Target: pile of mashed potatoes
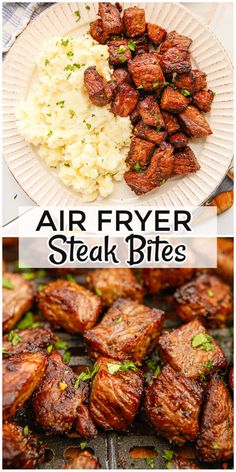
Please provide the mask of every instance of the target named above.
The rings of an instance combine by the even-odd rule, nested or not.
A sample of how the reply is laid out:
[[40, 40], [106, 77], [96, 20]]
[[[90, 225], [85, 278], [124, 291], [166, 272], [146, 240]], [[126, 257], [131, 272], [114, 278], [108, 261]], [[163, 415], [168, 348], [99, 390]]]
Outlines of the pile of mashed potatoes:
[[20, 103], [16, 111], [17, 125], [20, 132], [28, 143], [38, 146], [38, 153], [50, 168], [57, 169], [58, 175], [65, 185], [80, 193], [84, 201], [92, 201], [99, 196], [105, 197], [112, 193], [114, 186], [114, 180], [121, 180], [126, 169], [124, 148], [130, 144], [131, 126], [129, 118], [115, 117], [108, 107], [98, 107], [92, 104], [85, 89], [83, 78], [85, 69], [90, 66], [96, 66], [98, 72], [109, 81], [111, 72], [108, 62], [108, 47], [97, 43], [87, 35], [77, 38], [54, 38], [46, 43], [37, 60], [38, 79], [26, 100]]

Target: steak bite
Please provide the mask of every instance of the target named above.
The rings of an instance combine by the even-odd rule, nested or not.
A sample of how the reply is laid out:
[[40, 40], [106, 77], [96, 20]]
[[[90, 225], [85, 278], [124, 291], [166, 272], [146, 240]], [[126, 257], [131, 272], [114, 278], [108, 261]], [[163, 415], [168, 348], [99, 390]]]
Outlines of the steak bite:
[[[31, 281], [25, 279], [22, 275], [18, 274], [5, 272], [3, 275], [2, 305], [2, 312], [3, 332], [6, 332], [13, 328], [21, 318], [25, 312], [27, 312], [32, 307], [35, 297], [36, 293], [36, 289], [35, 284]], [[10, 288], [5, 288], [7, 286]]]
[[196, 93], [206, 88], [207, 86], [207, 79], [206, 81], [207, 74], [199, 70], [195, 70], [197, 69], [193, 70], [192, 71], [194, 83], [194, 92]]
[[126, 40], [114, 40], [106, 42], [108, 46], [109, 52], [109, 61], [110, 65], [115, 66], [119, 66], [119, 65], [127, 63], [132, 57], [131, 52], [128, 46], [128, 41]]
[[52, 324], [63, 328], [70, 333], [80, 333], [89, 328], [94, 326], [102, 309], [102, 303], [100, 297], [76, 283], [63, 280], [58, 280], [45, 285], [38, 295], [38, 304], [39, 308], [43, 314]]
[[122, 363], [113, 359], [100, 357], [97, 362], [99, 369], [93, 381], [91, 391], [89, 403], [90, 412], [95, 423], [101, 428], [105, 430], [129, 431], [137, 413], [140, 403], [143, 390], [143, 383], [144, 383], [142, 371], [136, 367], [132, 362], [126, 362]]
[[165, 332], [159, 339], [158, 343], [161, 357], [163, 361], [169, 363], [172, 367], [186, 377], [189, 378], [195, 379], [202, 375], [206, 376], [218, 369], [223, 368], [227, 366], [227, 361], [223, 352], [217, 343], [198, 320], [194, 320], [177, 328], [170, 332]]
[[189, 102], [187, 98], [181, 93], [177, 90], [175, 90], [171, 87], [166, 87], [163, 92], [161, 98], [161, 109], [162, 109], [171, 113], [179, 113], [185, 109], [188, 105]]
[[16, 411], [20, 408], [31, 395], [34, 390], [42, 379], [47, 362], [47, 357], [45, 354], [38, 352], [26, 352], [18, 355], [3, 359], [2, 365], [3, 375], [3, 420], [8, 419], [15, 415]]
[[207, 86], [206, 75], [204, 72], [197, 70], [193, 70], [186, 74], [177, 74], [177, 75], [175, 79], [175, 86], [179, 89], [186, 90], [192, 95], [206, 88]]
[[[31, 329], [20, 330], [20, 332], [17, 332], [17, 339], [18, 341], [15, 345], [14, 338], [14, 334], [7, 334], [3, 336], [3, 340], [2, 345], [4, 354], [13, 356], [11, 355], [19, 354], [23, 352], [35, 352], [40, 351], [47, 348], [54, 340], [54, 335], [50, 328], [35, 328]], [[8, 340], [12, 337], [12, 341]]]
[[198, 109], [206, 113], [209, 112], [210, 112], [212, 103], [214, 99], [214, 93], [210, 90], [202, 90], [194, 95], [193, 98], [193, 102], [195, 106], [197, 106]]
[[210, 127], [206, 119], [202, 113], [196, 108], [193, 106], [188, 106], [184, 111], [179, 114], [179, 118], [186, 132], [189, 136], [198, 138], [207, 136], [211, 134], [212, 134], [211, 128]]
[[136, 37], [145, 33], [146, 29], [145, 13], [144, 9], [140, 8], [139, 8], [135, 7], [130, 7], [124, 10], [123, 20], [124, 30], [127, 37], [131, 38]]
[[112, 82], [114, 82], [115, 86], [117, 89], [118, 92], [118, 88], [125, 83], [129, 83], [130, 84], [132, 82], [131, 77], [127, 69], [126, 68], [118, 67], [120, 68], [116, 68], [112, 74], [111, 77]]
[[196, 172], [200, 169], [200, 165], [197, 160], [195, 155], [191, 148], [187, 145], [183, 150], [175, 152], [174, 154], [173, 171], [173, 175], [183, 175]]
[[160, 51], [161, 55], [167, 51], [172, 48], [177, 47], [181, 48], [183, 50], [187, 51], [191, 45], [192, 41], [189, 37], [182, 35], [181, 35], [175, 31], [171, 31], [171, 32], [167, 34], [165, 41], [161, 44]]
[[142, 89], [149, 91], [157, 90], [159, 86], [163, 84], [165, 80], [159, 61], [155, 53], [145, 53], [143, 54], [137, 54], [132, 61], [129, 62], [128, 67], [130, 73], [137, 88]]
[[130, 119], [132, 124], [134, 125], [138, 123], [138, 122], [141, 118], [139, 110], [139, 103], [131, 114], [130, 117]]
[[182, 445], [187, 441], [194, 441], [198, 435], [199, 429], [199, 418], [202, 396], [202, 390], [198, 383], [183, 376], [177, 373], [168, 365], [165, 365], [160, 374], [155, 378], [151, 382], [147, 388], [144, 403], [144, 411], [148, 420], [155, 429], [164, 436], [171, 441], [176, 441], [178, 445]]
[[126, 268], [122, 269], [115, 268], [115, 269], [110, 268], [106, 269], [99, 269], [92, 271], [88, 274], [87, 281], [89, 288], [101, 297], [102, 301], [105, 306], [110, 306], [114, 303], [117, 298], [128, 298], [142, 302], [143, 298], [143, 291], [142, 287], [138, 282], [131, 269]]
[[165, 127], [168, 134], [173, 134], [177, 132], [180, 128], [180, 126], [177, 117], [165, 111], [163, 111], [162, 114], [164, 121]]
[[227, 320], [233, 315], [232, 296], [230, 288], [224, 282], [214, 275], [203, 274], [178, 289], [175, 294], [175, 299], [177, 303], [177, 315], [185, 322], [190, 321], [195, 318], [198, 318], [207, 328], [220, 328], [225, 327]]
[[104, 34], [102, 19], [98, 19], [96, 20], [90, 24], [90, 28], [89, 30], [90, 34], [94, 40], [101, 44], [105, 44], [107, 39], [107, 34]]
[[101, 2], [100, 4], [99, 2], [98, 14], [101, 18], [104, 35], [108, 36], [112, 34], [117, 35], [121, 34], [123, 29], [122, 22], [119, 9], [118, 10], [117, 6], [111, 3], [107, 2]]
[[234, 253], [234, 247], [233, 240], [230, 238], [217, 238], [217, 273], [226, 281], [231, 284], [233, 283], [233, 279]]
[[2, 452], [3, 458], [3, 469], [32, 469], [36, 467], [43, 460], [45, 451], [45, 444], [39, 441], [36, 436], [31, 433], [24, 435], [23, 428], [15, 423], [13, 422], [4, 422], [2, 428], [2, 442], [3, 448]]
[[117, 93], [111, 106], [111, 109], [114, 114], [119, 116], [126, 117], [132, 113], [132, 112], [135, 108], [138, 102], [138, 93], [132, 86], [127, 83], [123, 83], [125, 84], [121, 85]]
[[74, 457], [71, 463], [64, 466], [63, 469], [88, 469], [92, 470], [96, 469], [100, 469], [99, 461], [98, 461], [97, 457], [92, 454], [89, 450], [83, 450], [85, 451], [80, 451], [76, 457]]
[[139, 103], [138, 109], [144, 123], [146, 125], [157, 127], [157, 126], [163, 128], [165, 125], [158, 103], [155, 99], [155, 98], [151, 96], [147, 96], [146, 98]]
[[194, 274], [194, 269], [187, 268], [169, 269], [160, 269], [153, 268], [149, 269], [142, 269], [142, 278], [144, 285], [146, 293], [151, 294], [157, 294], [161, 291], [166, 289], [173, 288], [177, 287], [182, 285], [192, 278]]
[[175, 149], [181, 149], [185, 148], [188, 144], [188, 138], [185, 134], [181, 133], [177, 133], [170, 136], [169, 140], [172, 145]]
[[195, 458], [189, 457], [184, 457], [186, 456], [179, 454], [181, 453], [174, 453], [171, 461], [173, 470], [174, 469], [182, 469], [180, 470], [187, 469], [189, 470], [194, 469], [199, 469], [201, 468], [198, 464]]
[[53, 350], [48, 359], [48, 365], [43, 379], [38, 388], [33, 395], [32, 404], [33, 411], [36, 424], [45, 431], [56, 434], [61, 434], [70, 433], [75, 423], [76, 429], [81, 436], [88, 437], [96, 437], [96, 429], [91, 419], [85, 403], [88, 397], [88, 385], [82, 381], [78, 383], [77, 376], [69, 366], [63, 362], [61, 354]]
[[163, 71], [166, 74], [176, 73], [181, 74], [189, 73], [191, 70], [190, 53], [185, 50], [178, 47], [173, 47], [169, 49], [161, 56], [160, 57], [160, 64]]
[[105, 79], [97, 72], [96, 67], [90, 67], [87, 68], [84, 72], [84, 84], [87, 91], [90, 99], [93, 104], [97, 106], [103, 106], [107, 104], [110, 100], [110, 97], [108, 93], [107, 83]]
[[149, 52], [149, 45], [148, 36], [145, 34], [144, 34], [140, 36], [135, 38], [135, 40], [133, 41], [135, 49], [134, 53], [136, 54], [147, 53]]
[[157, 131], [157, 129], [147, 125], [145, 125], [143, 121], [139, 121], [139, 123], [134, 127], [133, 131], [134, 135], [140, 138], [145, 139], [157, 145], [159, 145], [163, 142], [164, 142], [167, 137], [167, 133], [164, 131]]
[[166, 30], [161, 27], [158, 25], [150, 23], [147, 23], [147, 33], [149, 38], [154, 44], [158, 46], [165, 38], [167, 34]]
[[221, 460], [228, 460], [232, 458], [233, 454], [233, 422], [233, 403], [229, 392], [226, 386], [222, 380], [216, 377], [211, 379], [206, 394], [206, 399], [203, 411], [199, 437], [197, 443], [197, 448], [202, 460], [206, 462], [213, 462]]
[[101, 322], [94, 328], [85, 332], [84, 337], [85, 341], [94, 357], [100, 354], [121, 360], [125, 360], [129, 359], [135, 362], [141, 362], [152, 349], [159, 335], [164, 319], [164, 312], [159, 310], [150, 308], [137, 302], [126, 299], [118, 299], [104, 316]]
[[135, 168], [135, 166], [139, 168], [142, 167], [146, 167], [149, 163], [155, 147], [155, 144], [152, 143], [148, 141], [135, 137], [133, 137], [131, 143], [130, 148], [126, 161], [130, 166]]

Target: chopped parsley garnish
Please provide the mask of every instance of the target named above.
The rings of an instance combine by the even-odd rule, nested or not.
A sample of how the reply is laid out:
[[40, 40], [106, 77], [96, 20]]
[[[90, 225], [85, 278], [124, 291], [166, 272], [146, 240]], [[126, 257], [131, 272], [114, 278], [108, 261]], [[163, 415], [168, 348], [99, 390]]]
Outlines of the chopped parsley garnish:
[[70, 359], [71, 359], [71, 355], [70, 351], [66, 351], [63, 356], [63, 358], [64, 362], [69, 363]]
[[100, 298], [102, 295], [102, 293], [100, 289], [96, 288], [95, 287], [95, 292]]
[[16, 332], [17, 331], [10, 331], [10, 333], [9, 333], [7, 338], [10, 343], [11, 341], [11, 343], [13, 347], [20, 343], [22, 339], [21, 338]]
[[161, 118], [160, 115], [156, 115], [156, 118], [159, 122]]
[[211, 370], [213, 367], [212, 361], [210, 360], [208, 360], [204, 365], [204, 366], [207, 370]]
[[181, 92], [183, 95], [187, 97], [188, 96], [190, 96], [190, 92], [186, 89], [182, 89]]
[[166, 183], [166, 179], [161, 179], [160, 181], [160, 185], [162, 185]]
[[126, 52], [126, 47], [122, 45], [121, 45], [118, 50], [116, 54], [118, 54]]
[[67, 167], [71, 167], [70, 163], [64, 163], [64, 166]]
[[141, 85], [136, 88], [138, 89], [143, 89], [144, 87], [145, 86]]
[[119, 59], [122, 63], [126, 61], [126, 57], [125, 56], [121, 56], [120, 58], [119, 56]]
[[214, 293], [210, 288], [207, 292], [207, 293], [209, 297], [213, 297], [214, 295]]
[[162, 84], [164, 88], [164, 86], [166, 86], [170, 85], [170, 82], [166, 81]]
[[87, 442], [82, 442], [82, 444], [81, 442], [79, 446], [81, 450], [84, 450], [87, 446]]
[[68, 345], [65, 341], [59, 340], [57, 340], [55, 344], [55, 348], [59, 350], [66, 350], [68, 349]]
[[50, 354], [53, 348], [53, 345], [52, 344], [48, 346], [47, 349], [46, 349], [49, 354]]
[[123, 371], [126, 372], [130, 369], [134, 371], [137, 371], [137, 367], [136, 366], [133, 362], [129, 361], [125, 361], [123, 364], [117, 363], [109, 363], [107, 364], [107, 368], [110, 374], [113, 374], [119, 371]]
[[45, 61], [45, 66], [47, 66], [49, 64], [49, 60], [47, 58]]
[[37, 287], [38, 292], [41, 292], [44, 286], [42, 285], [44, 284], [38, 284]]
[[173, 455], [173, 451], [169, 450], [164, 450], [163, 458], [166, 460], [166, 468], [168, 469], [172, 469], [173, 465], [172, 464]]
[[70, 40], [68, 39], [64, 39], [66, 40], [62, 39], [61, 41], [61, 45], [66, 46], [68, 45]]
[[85, 8], [88, 10], [90, 10], [90, 6], [88, 5], [87, 4]]
[[99, 366], [95, 363], [93, 368], [92, 371], [86, 372], [81, 372], [78, 377], [74, 385], [74, 389], [77, 390], [81, 381], [86, 381], [92, 379], [98, 371], [99, 370]]
[[48, 138], [52, 136], [52, 130], [50, 130], [47, 135]]
[[73, 110], [69, 110], [70, 117], [71, 119], [75, 116], [75, 112]]
[[88, 130], [90, 130], [92, 126], [90, 123], [86, 123], [86, 126]]
[[154, 377], [158, 376], [161, 372], [161, 368], [160, 365], [157, 365], [157, 366], [154, 371], [153, 374]]
[[211, 446], [213, 449], [220, 449], [220, 447], [217, 443], [213, 442]]
[[14, 289], [14, 287], [10, 281], [7, 277], [3, 276], [2, 279], [2, 287], [5, 288], [10, 289]]
[[128, 42], [128, 46], [131, 51], [135, 51], [136, 49], [136, 42], [132, 40], [129, 40]]
[[155, 466], [155, 460], [153, 458], [147, 457], [146, 456], [145, 461], [149, 467], [150, 468], [154, 468]]
[[200, 371], [199, 370], [198, 375], [201, 379], [206, 380], [206, 376], [205, 376], [204, 372]]
[[2, 355], [8, 356], [9, 355], [7, 350], [5, 349], [7, 348], [2, 347]]
[[80, 10], [76, 10], [74, 13], [77, 18], [76, 22], [78, 22], [79, 21], [81, 17]]
[[160, 85], [159, 82], [155, 82], [154, 84], [153, 82], [153, 87], [156, 88]]
[[33, 280], [35, 277], [35, 273], [33, 272], [25, 272], [22, 274], [23, 276], [26, 280]]
[[43, 269], [39, 269], [36, 274], [38, 278], [41, 278], [46, 276], [46, 271]]
[[65, 101], [64, 100], [60, 100], [62, 101], [56, 102], [56, 105], [60, 107], [60, 108], [64, 108]]
[[159, 124], [156, 128], [156, 130], [158, 133], [161, 129], [161, 126]]
[[203, 350], [209, 351], [214, 349], [214, 345], [212, 343], [212, 338], [210, 335], [203, 333], [199, 333], [193, 337], [191, 342], [192, 346], [192, 347], [199, 348]]
[[27, 312], [22, 319], [21, 319], [17, 325], [17, 329], [21, 330], [31, 328], [34, 323], [33, 313], [31, 312]]
[[120, 317], [119, 317], [115, 319], [115, 323], [118, 324], [122, 322], [123, 318], [121, 315]]
[[66, 277], [67, 280], [71, 282], [76, 283], [76, 281], [72, 274], [67, 274]]
[[73, 51], [69, 51], [66, 53], [67, 57], [71, 57], [75, 54], [74, 53]]
[[23, 433], [25, 437], [26, 436], [29, 434], [29, 426], [27, 425], [25, 425], [23, 429]]
[[144, 172], [143, 171], [139, 163], [136, 163], [134, 167], [134, 170], [140, 173]]

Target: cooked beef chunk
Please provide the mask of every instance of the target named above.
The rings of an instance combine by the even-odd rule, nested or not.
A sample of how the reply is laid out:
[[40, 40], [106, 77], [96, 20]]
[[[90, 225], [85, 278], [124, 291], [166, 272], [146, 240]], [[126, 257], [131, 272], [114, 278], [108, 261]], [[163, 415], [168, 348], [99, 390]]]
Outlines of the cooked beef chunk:
[[160, 57], [160, 61], [161, 67], [162, 69], [165, 74], [176, 73], [180, 74], [189, 73], [191, 70], [190, 54], [185, 50], [178, 47], [173, 47], [169, 49]]
[[160, 104], [162, 109], [171, 113], [179, 113], [184, 110], [185, 110], [188, 105], [189, 101], [188, 100], [184, 95], [177, 90], [175, 90], [171, 87], [166, 87], [163, 92], [161, 98], [161, 102]]
[[176, 78], [175, 79], [175, 86], [180, 89], [185, 90], [186, 90], [192, 95], [206, 88], [207, 84], [206, 79], [206, 75], [205, 73], [198, 70], [193, 70], [187, 74], [177, 74]]
[[[96, 429], [91, 419], [87, 408], [84, 403], [88, 398], [88, 385], [82, 381], [77, 385], [77, 376], [69, 366], [63, 362], [62, 355], [53, 350], [48, 359], [48, 365], [43, 378], [33, 396], [32, 401], [32, 406], [36, 424], [45, 431], [56, 434], [62, 434], [69, 433], [76, 422], [76, 428], [79, 434], [84, 437], [96, 437]], [[85, 425], [82, 418], [86, 418], [86, 423]]]
[[115, 269], [109, 268], [111, 269], [99, 269], [92, 271], [88, 274], [87, 280], [89, 288], [101, 297], [102, 301], [105, 306], [111, 306], [117, 298], [128, 298], [142, 302], [143, 298], [143, 291], [142, 287], [138, 282], [131, 269], [126, 268], [122, 269], [115, 268]]
[[114, 4], [106, 2], [101, 2], [100, 4], [99, 2], [98, 14], [101, 18], [102, 22], [103, 31], [106, 36], [113, 34], [118, 35], [122, 32], [123, 28], [119, 10]]
[[157, 294], [161, 291], [166, 289], [171, 288], [177, 287], [182, 285], [192, 278], [194, 274], [194, 269], [187, 268], [169, 269], [158, 269], [153, 268], [149, 269], [142, 269], [142, 278], [144, 283], [145, 291], [149, 294]]
[[189, 378], [195, 379], [202, 375], [207, 375], [214, 372], [216, 370], [227, 366], [227, 361], [223, 352], [217, 343], [198, 320], [194, 320], [192, 321], [173, 330], [173, 331], [164, 333], [159, 339], [158, 345], [159, 343], [160, 354], [163, 361], [167, 362], [177, 371]]
[[11, 422], [4, 422], [2, 428], [2, 442], [3, 448], [2, 452], [3, 458], [3, 469], [33, 469], [43, 460], [45, 451], [45, 444], [38, 441], [37, 437], [30, 433], [24, 436], [23, 428], [15, 423]]
[[176, 133], [180, 128], [180, 126], [176, 116], [172, 115], [165, 111], [162, 112], [162, 113], [165, 125], [166, 131], [170, 134]]
[[116, 87], [119, 87], [125, 83], [129, 83], [130, 84], [132, 82], [131, 77], [127, 69], [125, 68], [120, 67], [115, 69], [111, 76], [112, 81], [114, 82]]
[[227, 460], [233, 457], [233, 422], [233, 403], [229, 392], [226, 386], [222, 380], [216, 377], [211, 380], [207, 390], [201, 425], [200, 430], [200, 434], [197, 443], [197, 447], [201, 457], [206, 462], [213, 462], [221, 460]]
[[130, 119], [132, 124], [135, 125], [140, 119], [141, 118], [139, 110], [139, 103], [131, 114], [130, 117]]
[[123, 116], [121, 117], [126, 117], [132, 113], [136, 106], [138, 102], [138, 93], [132, 86], [127, 83], [123, 83], [125, 84], [121, 85], [116, 95], [111, 107], [112, 112], [116, 115]]
[[20, 338], [17, 344], [14, 343], [14, 334], [11, 342], [9, 339], [11, 339], [11, 335], [6, 334], [3, 338], [2, 346], [6, 355], [13, 355], [28, 351], [32, 352], [36, 352], [47, 348], [51, 344], [53, 343], [54, 339], [54, 335], [50, 328], [35, 328], [31, 329], [20, 330], [17, 334]]
[[31, 281], [26, 280], [22, 275], [18, 274], [5, 272], [3, 276], [6, 280], [7, 284], [10, 288], [3, 288], [2, 293], [2, 312], [3, 332], [6, 332], [13, 328], [21, 318], [26, 311], [30, 310], [35, 298], [36, 293], [36, 289], [35, 284]]
[[228, 283], [232, 284], [233, 282], [234, 259], [234, 247], [233, 240], [230, 238], [218, 238], [217, 241], [217, 270], [218, 274], [222, 276]]
[[96, 354], [100, 354], [121, 360], [128, 359], [139, 362], [151, 351], [159, 335], [164, 319], [164, 312], [159, 310], [150, 308], [137, 302], [126, 299], [118, 299], [104, 316], [101, 322], [94, 328], [85, 332], [84, 337], [90, 351], [96, 358]]
[[145, 53], [143, 54], [137, 54], [132, 61], [129, 62], [128, 67], [130, 73], [138, 89], [143, 89], [149, 91], [157, 90], [159, 86], [163, 84], [165, 80], [159, 61], [155, 53]]
[[89, 30], [91, 37], [101, 44], [105, 44], [107, 39], [107, 34], [104, 34], [102, 19], [98, 19], [96, 20], [90, 24], [90, 30]]
[[169, 140], [172, 145], [175, 149], [181, 149], [185, 148], [188, 144], [188, 138], [185, 134], [181, 133], [177, 133], [171, 136], [170, 136]]
[[135, 137], [133, 137], [131, 143], [130, 148], [126, 161], [130, 166], [135, 168], [135, 166], [144, 167], [148, 165], [150, 161], [152, 154], [154, 150], [155, 146], [154, 144], [148, 141]]
[[210, 127], [206, 119], [202, 113], [196, 108], [193, 106], [188, 106], [184, 111], [179, 114], [179, 117], [182, 124], [186, 132], [189, 136], [198, 138], [207, 136], [211, 134], [212, 134], [211, 128]]
[[210, 90], [202, 90], [194, 95], [193, 100], [194, 105], [198, 107], [201, 111], [206, 112], [204, 113], [210, 112], [212, 103], [214, 98], [214, 93]]
[[225, 327], [227, 320], [233, 315], [232, 296], [230, 288], [219, 278], [213, 275], [207, 274], [203, 274], [178, 289], [175, 294], [175, 299], [177, 303], [177, 314], [182, 320], [186, 322], [191, 320], [197, 317], [207, 328], [220, 328]]
[[183, 50], [187, 51], [189, 48], [192, 42], [192, 40], [186, 36], [182, 35], [181, 35], [175, 31], [171, 31], [171, 32], [167, 34], [165, 41], [161, 44], [160, 51], [161, 55], [167, 51], [172, 48], [177, 47], [181, 48]]
[[124, 26], [124, 30], [127, 37], [131, 38], [136, 37], [145, 33], [146, 28], [145, 13], [144, 9], [140, 8], [139, 8], [135, 7], [130, 7], [124, 10], [123, 22]]
[[58, 327], [62, 327], [67, 331], [71, 333], [78, 333], [82, 332], [86, 329], [91, 328], [95, 324], [102, 309], [102, 303], [100, 298], [85, 288], [73, 282], [62, 280], [57, 280], [44, 286], [38, 297], [38, 304], [39, 308], [45, 317], [54, 325]]
[[176, 373], [169, 365], [165, 365], [158, 376], [153, 379], [147, 388], [144, 403], [144, 411], [148, 420], [157, 431], [170, 440], [177, 442], [180, 446], [187, 441], [191, 441], [195, 440], [199, 431], [199, 418], [202, 396], [202, 389], [196, 381], [188, 379], [180, 374]]
[[203, 72], [199, 70], [192, 70], [193, 77], [194, 81], [194, 92], [196, 93], [205, 88], [206, 88], [207, 84], [206, 77], [207, 77], [206, 73]]
[[[93, 381], [90, 397], [89, 406], [92, 417], [96, 424], [103, 429], [107, 430], [126, 431], [130, 430], [132, 424], [137, 413], [140, 403], [143, 390], [143, 375], [141, 370], [132, 365], [131, 368], [125, 368], [126, 364], [112, 359], [102, 357], [98, 359], [99, 369]], [[126, 369], [125, 371], [119, 370], [119, 366]]]
[[96, 67], [88, 67], [84, 72], [84, 84], [87, 91], [90, 99], [93, 104], [97, 106], [103, 106], [105, 105], [109, 102], [110, 98], [109, 94], [107, 92], [108, 90], [106, 80], [96, 71]]
[[185, 456], [178, 453], [174, 453], [171, 461], [172, 467], [170, 468], [175, 469], [182, 469], [180, 470], [189, 469], [187, 470], [196, 469], [201, 469], [201, 468], [195, 459], [196, 458], [186, 457]]
[[136, 194], [140, 195], [144, 194], [165, 183], [166, 179], [170, 177], [172, 171], [173, 161], [173, 149], [171, 145], [166, 143], [162, 143], [158, 149], [154, 153], [152, 157], [151, 162], [147, 170], [143, 172], [139, 170], [137, 171], [129, 171], [124, 174], [125, 181]]
[[38, 352], [26, 352], [3, 359], [2, 367], [3, 377], [3, 420], [8, 419], [15, 415], [16, 411], [20, 408], [31, 395], [34, 390], [42, 379], [47, 362], [47, 357], [45, 354]]
[[151, 126], [155, 126], [161, 127], [161, 128], [165, 126], [165, 124], [158, 104], [154, 97], [149, 96], [142, 100], [139, 104], [139, 112], [141, 116], [144, 123], [145, 124]]
[[141, 35], [143, 36], [136, 37], [134, 41], [133, 41], [135, 45], [135, 54], [148, 53], [149, 51], [149, 43], [148, 38], [146, 34]]
[[147, 31], [149, 39], [156, 45], [158, 46], [165, 38], [167, 34], [166, 30], [161, 27], [158, 25], [150, 23], [147, 23]]
[[196, 172], [200, 169], [200, 165], [197, 160], [194, 153], [190, 147], [188, 146], [187, 146], [182, 150], [174, 153], [173, 171], [173, 175], [183, 175]]
[[79, 454], [74, 457], [71, 464], [69, 464], [63, 467], [63, 469], [89, 469], [91, 470], [100, 468], [99, 462], [96, 456], [93, 455], [90, 451], [86, 450], [82, 451], [80, 451]]
[[234, 390], [234, 369], [233, 366], [230, 370], [229, 377], [229, 384], [232, 391]]
[[132, 57], [131, 52], [128, 46], [128, 41], [126, 40], [112, 40], [107, 43], [109, 51], [109, 59], [110, 65], [115, 66], [119, 66], [119, 65], [127, 63]]
[[168, 134], [164, 131], [157, 131], [157, 129], [147, 125], [145, 125], [143, 121], [140, 121], [134, 128], [133, 133], [134, 131], [134, 135], [141, 138], [151, 142], [157, 145], [160, 145], [166, 139], [167, 135]]

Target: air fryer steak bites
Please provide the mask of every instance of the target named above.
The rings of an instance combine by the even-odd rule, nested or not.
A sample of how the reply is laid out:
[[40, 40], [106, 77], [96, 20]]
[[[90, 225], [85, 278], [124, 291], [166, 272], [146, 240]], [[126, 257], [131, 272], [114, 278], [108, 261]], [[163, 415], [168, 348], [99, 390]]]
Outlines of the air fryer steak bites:
[[2, 429], [3, 457], [3, 469], [31, 469], [37, 466], [41, 461], [44, 458], [45, 446], [43, 442], [38, 440], [32, 433], [25, 435], [22, 427], [13, 422], [4, 422]]
[[[167, 32], [162, 26], [146, 21], [144, 9], [135, 6], [124, 9], [122, 19], [121, 9], [118, 4], [100, 3], [98, 12], [99, 18], [90, 25], [90, 35], [101, 44], [107, 44], [109, 49], [109, 62], [111, 68], [115, 68], [111, 76], [111, 81], [106, 81], [92, 66], [85, 70], [84, 81], [91, 101], [101, 107], [111, 102], [110, 106], [113, 113], [120, 116], [130, 116], [134, 134], [126, 162], [128, 167], [124, 177], [126, 182], [137, 195], [142, 195], [162, 185], [168, 179], [175, 175], [185, 175], [196, 172], [200, 169], [200, 165], [192, 150], [188, 146], [189, 137], [199, 138], [206, 137], [212, 133], [211, 129], [203, 113], [210, 112], [215, 93], [207, 89], [206, 73], [192, 68], [190, 48], [192, 39], [175, 31]], [[156, 177], [156, 162], [153, 157], [163, 143], [170, 143], [173, 147], [173, 166], [163, 179]], [[178, 131], [178, 135], [173, 135]]]
[[13, 328], [21, 318], [26, 311], [30, 310], [35, 298], [36, 292], [35, 284], [31, 281], [26, 280], [22, 275], [18, 274], [11, 273], [5, 272], [3, 275], [7, 283], [5, 284], [9, 288], [3, 288], [2, 298], [3, 296], [2, 306], [3, 331], [6, 332]]
[[[20, 330], [17, 340], [20, 342], [14, 343], [14, 335], [8, 334], [4, 335], [2, 345], [3, 351], [7, 356], [11, 355], [19, 354], [23, 352], [34, 352], [41, 351], [45, 349], [54, 342], [54, 335], [50, 328], [43, 328], [39, 327], [39, 328]], [[12, 345], [11, 337], [12, 337], [13, 343]]]

